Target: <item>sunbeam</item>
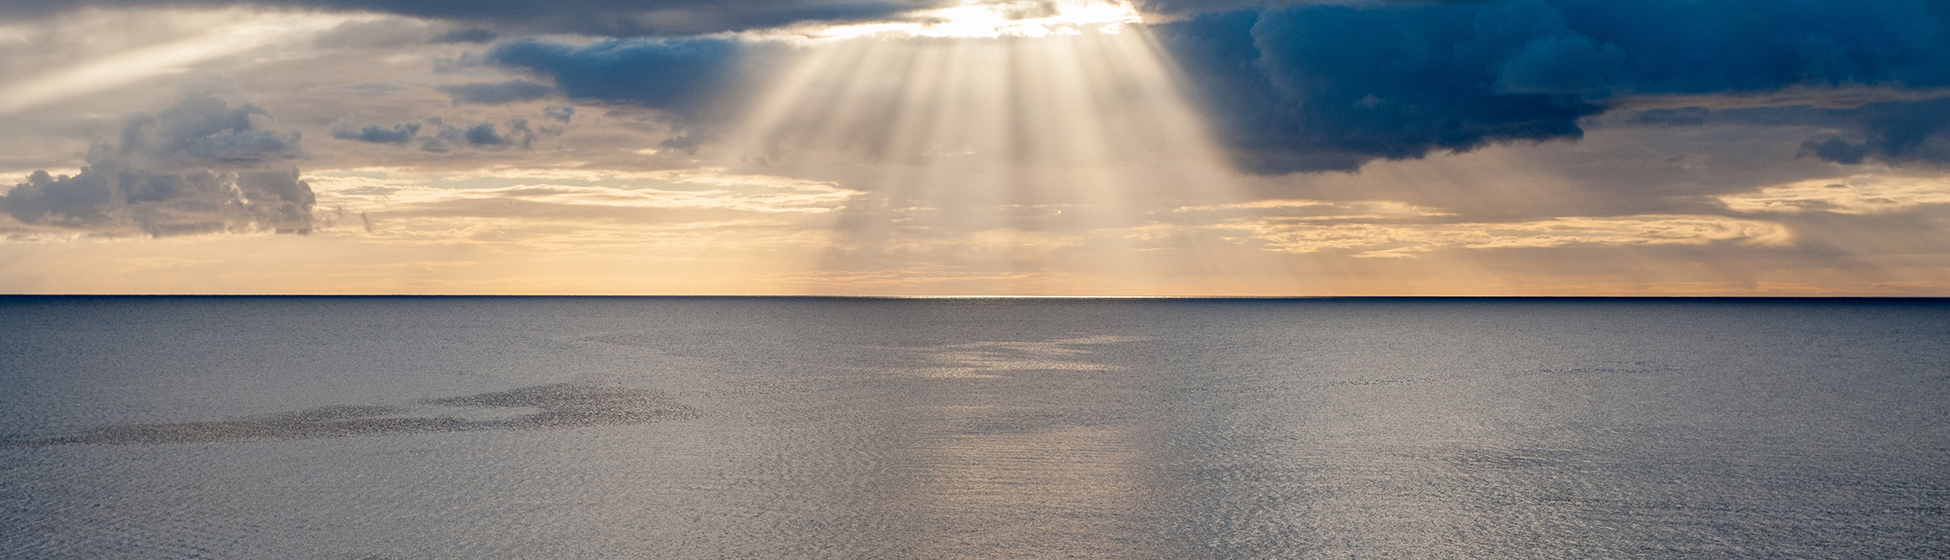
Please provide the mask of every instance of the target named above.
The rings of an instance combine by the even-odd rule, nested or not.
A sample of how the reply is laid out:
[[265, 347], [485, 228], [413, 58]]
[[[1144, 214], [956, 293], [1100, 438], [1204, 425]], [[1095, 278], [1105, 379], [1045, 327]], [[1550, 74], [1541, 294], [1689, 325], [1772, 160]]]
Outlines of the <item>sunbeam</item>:
[[[1011, 275], [1004, 293], [1203, 293], [1214, 288], [1184, 282], [1184, 267], [1211, 267], [1198, 247], [1171, 247], [1147, 232], [1157, 216], [1173, 208], [1242, 200], [1168, 56], [1125, 4], [1062, 3], [1043, 16], [1001, 20], [1010, 5], [986, 4], [950, 8], [921, 23], [838, 30], [811, 44], [798, 65], [760, 96], [739, 129], [746, 160], [776, 173], [834, 180], [869, 193], [872, 200], [849, 206], [839, 228], [843, 241], [827, 259], [829, 272], [909, 269], [922, 264], [958, 274]], [[919, 277], [912, 280], [938, 291], [942, 279]], [[844, 286], [808, 286], [821, 293]], [[1228, 261], [1225, 268], [1257, 264]]]

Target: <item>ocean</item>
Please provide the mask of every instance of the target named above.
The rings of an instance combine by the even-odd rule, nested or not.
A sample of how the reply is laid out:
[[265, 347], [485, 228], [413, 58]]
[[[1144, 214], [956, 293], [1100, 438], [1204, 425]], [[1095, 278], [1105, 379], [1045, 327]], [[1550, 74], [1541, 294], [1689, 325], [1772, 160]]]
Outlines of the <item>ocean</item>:
[[0, 557], [101, 559], [794, 558], [1945, 558], [1950, 542], [1950, 300], [1752, 299], [1314, 299], [187, 297], [0, 297]]

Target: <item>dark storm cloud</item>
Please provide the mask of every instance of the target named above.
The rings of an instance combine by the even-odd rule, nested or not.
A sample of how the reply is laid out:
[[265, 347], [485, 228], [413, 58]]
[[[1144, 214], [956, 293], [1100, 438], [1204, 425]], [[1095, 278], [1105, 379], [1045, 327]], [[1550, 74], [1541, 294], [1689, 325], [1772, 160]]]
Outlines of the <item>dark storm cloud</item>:
[[774, 27], [801, 22], [859, 22], [899, 18], [903, 13], [954, 3], [941, 0], [570, 0], [555, 2], [537, 2], [526, 0], [7, 0], [0, 0], [0, 19], [35, 17], [90, 7], [111, 8], [196, 7], [238, 5], [384, 13], [453, 21], [507, 31], [530, 32], [562, 32], [614, 36], [692, 34]]
[[1434, 151], [1465, 151], [1501, 142], [1533, 142], [1582, 137], [1578, 119], [1603, 112], [1611, 98], [1632, 95], [1748, 94], [1797, 87], [1853, 85], [1920, 89], [1950, 85], [1950, 4], [1925, 0], [1768, 2], [1736, 0], [1650, 0], [1639, 2], [1584, 0], [1511, 0], [1491, 2], [1406, 2], [1299, 6], [1259, 11], [1201, 15], [1155, 28], [1192, 77], [1241, 168], [1263, 173], [1357, 169], [1368, 160], [1418, 158]]
[[549, 95], [554, 89], [546, 85], [520, 80], [511, 80], [498, 83], [471, 83], [456, 85], [439, 86], [439, 89], [449, 95], [454, 103], [498, 104], [535, 99]]
[[233, 108], [220, 98], [197, 93], [156, 114], [139, 113], [127, 119], [119, 146], [96, 144], [86, 156], [87, 165], [77, 176], [54, 176], [39, 170], [0, 197], [0, 209], [22, 224], [113, 234], [141, 233], [156, 236], [241, 230], [309, 231], [313, 191], [286, 162], [301, 157], [298, 132], [267, 130], [268, 114], [261, 108], [248, 104]]
[[529, 39], [500, 44], [483, 55], [482, 60], [489, 64], [524, 70], [554, 81], [557, 88], [570, 98], [632, 105], [663, 110], [677, 135], [663, 143], [667, 147], [692, 150], [710, 138], [738, 93], [751, 89], [740, 86], [755, 74], [754, 67], [780, 55], [784, 47], [723, 38], [694, 38], [663, 40], [633, 39], [609, 39], [581, 46]]

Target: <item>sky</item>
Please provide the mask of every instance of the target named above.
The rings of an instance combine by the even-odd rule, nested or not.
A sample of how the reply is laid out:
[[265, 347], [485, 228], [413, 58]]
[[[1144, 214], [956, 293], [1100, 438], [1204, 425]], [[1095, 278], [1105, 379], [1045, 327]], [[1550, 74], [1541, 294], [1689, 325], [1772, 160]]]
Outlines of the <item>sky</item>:
[[1950, 296], [1950, 3], [1930, 0], [1326, 0], [1318, 1], [646, 0], [0, 0], [0, 293], [1251, 296], [1757, 295]]

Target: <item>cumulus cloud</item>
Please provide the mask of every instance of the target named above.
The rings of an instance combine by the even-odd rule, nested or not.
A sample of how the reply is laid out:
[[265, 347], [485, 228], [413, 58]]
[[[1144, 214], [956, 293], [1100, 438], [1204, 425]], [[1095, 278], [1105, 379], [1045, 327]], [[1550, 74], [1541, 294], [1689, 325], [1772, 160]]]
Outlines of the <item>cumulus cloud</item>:
[[310, 231], [314, 193], [289, 162], [301, 156], [298, 132], [269, 130], [269, 112], [252, 104], [231, 108], [226, 101], [208, 94], [193, 94], [159, 113], [137, 113], [125, 121], [119, 146], [96, 144], [85, 157], [87, 165], [74, 177], [38, 171], [0, 197], [0, 207], [25, 230], [57, 229], [109, 235], [145, 234], [155, 236], [216, 232], [268, 230], [301, 233]]
[[[1438, 151], [1465, 151], [1496, 143], [1581, 138], [1580, 118], [1602, 113], [1621, 96], [1751, 94], [1796, 87], [1869, 86], [1926, 89], [1950, 84], [1950, 9], [1924, 0], [1771, 2], [1664, 0], [1625, 3], [1596, 0], [1510, 0], [1498, 2], [1432, 2], [1307, 6], [1201, 15], [1157, 27], [1164, 42], [1190, 73], [1241, 168], [1263, 173], [1357, 169], [1370, 160], [1416, 158]], [[1849, 152], [1832, 145], [1826, 152], [1845, 160]], [[1931, 109], [1917, 105], [1911, 116]]]

